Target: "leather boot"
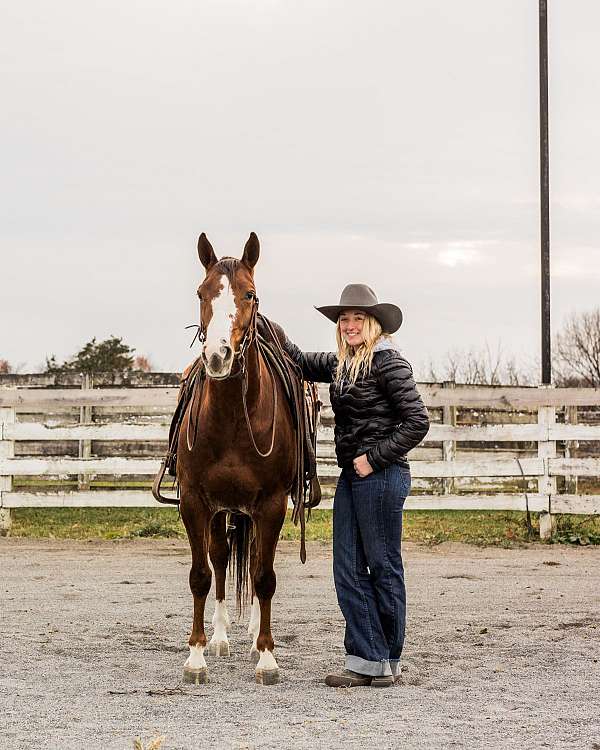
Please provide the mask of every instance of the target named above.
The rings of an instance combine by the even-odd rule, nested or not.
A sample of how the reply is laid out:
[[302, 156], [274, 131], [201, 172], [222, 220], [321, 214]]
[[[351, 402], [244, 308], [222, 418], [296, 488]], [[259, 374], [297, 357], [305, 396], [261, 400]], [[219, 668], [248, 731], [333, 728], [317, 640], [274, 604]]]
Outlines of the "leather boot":
[[371, 686], [373, 677], [357, 673], [350, 670], [344, 670], [340, 673], [336, 673], [328, 674], [325, 679], [325, 684], [331, 687], [350, 687]]
[[393, 675], [383, 676], [373, 677], [371, 681], [371, 687], [378, 688], [390, 687], [394, 685], [395, 680]]

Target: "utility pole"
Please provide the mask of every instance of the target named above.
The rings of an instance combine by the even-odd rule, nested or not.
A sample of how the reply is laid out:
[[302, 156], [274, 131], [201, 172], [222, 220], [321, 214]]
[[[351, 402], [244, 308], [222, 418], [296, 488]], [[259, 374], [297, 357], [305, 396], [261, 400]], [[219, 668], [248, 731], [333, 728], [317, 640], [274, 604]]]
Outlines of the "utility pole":
[[552, 377], [551, 366], [550, 296], [550, 230], [549, 207], [549, 148], [548, 125], [548, 45], [547, 0], [539, 0], [539, 67], [540, 139], [540, 177], [541, 241], [541, 344], [542, 366], [542, 384], [550, 385]]

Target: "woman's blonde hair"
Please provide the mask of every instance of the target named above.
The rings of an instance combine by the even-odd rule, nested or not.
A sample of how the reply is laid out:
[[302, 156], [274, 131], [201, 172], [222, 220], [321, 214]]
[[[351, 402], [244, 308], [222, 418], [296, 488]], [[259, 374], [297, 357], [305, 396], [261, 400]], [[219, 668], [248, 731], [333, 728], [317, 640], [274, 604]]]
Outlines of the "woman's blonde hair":
[[354, 384], [359, 376], [365, 377], [370, 374], [375, 345], [382, 336], [387, 337], [387, 334], [383, 334], [381, 325], [377, 319], [364, 311], [365, 316], [362, 329], [363, 343], [355, 347], [350, 346], [344, 339], [340, 330], [340, 318], [336, 324], [336, 333], [338, 364], [335, 381], [339, 385], [344, 378]]

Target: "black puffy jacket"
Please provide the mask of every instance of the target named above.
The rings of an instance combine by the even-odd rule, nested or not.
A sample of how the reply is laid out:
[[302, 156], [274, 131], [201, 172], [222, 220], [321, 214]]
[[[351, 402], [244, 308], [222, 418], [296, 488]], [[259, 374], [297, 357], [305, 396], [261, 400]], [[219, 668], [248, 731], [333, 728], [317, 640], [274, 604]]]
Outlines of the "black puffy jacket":
[[429, 417], [425, 406], [416, 388], [410, 364], [392, 344], [382, 342], [374, 352], [371, 371], [365, 378], [359, 377], [354, 384], [344, 380], [339, 385], [334, 382], [338, 362], [336, 354], [324, 352], [316, 353], [304, 353], [288, 339], [284, 343], [285, 350], [302, 369], [305, 379], [317, 382], [329, 382], [331, 404], [335, 417], [335, 446], [339, 467], [351, 467], [354, 457], [365, 454], [373, 470], [377, 471], [396, 463], [408, 466], [406, 454], [423, 440], [429, 430]]

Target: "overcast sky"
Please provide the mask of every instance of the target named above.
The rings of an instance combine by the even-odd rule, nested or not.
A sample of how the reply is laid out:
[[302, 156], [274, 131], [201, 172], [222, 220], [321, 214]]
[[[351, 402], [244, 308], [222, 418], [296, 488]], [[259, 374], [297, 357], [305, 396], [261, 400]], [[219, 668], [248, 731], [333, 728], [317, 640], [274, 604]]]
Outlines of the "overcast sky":
[[[258, 232], [262, 248], [256, 276], [262, 311], [283, 325], [292, 339], [305, 350], [333, 348], [333, 327], [312, 305], [335, 304], [346, 282], [369, 282], [382, 300], [397, 303], [406, 317], [397, 339], [416, 369], [450, 349], [499, 345], [528, 363], [539, 355], [539, 276], [537, 0], [199, 0], [1, 1], [0, 46], [1, 199], [0, 356], [28, 371], [39, 368], [49, 353], [64, 359], [93, 337], [121, 336], [162, 370], [180, 370], [191, 357], [185, 325], [198, 321], [195, 290], [203, 275], [196, 253], [197, 234], [205, 230], [218, 255], [240, 256], [250, 230]], [[552, 218], [552, 316], [555, 329], [569, 311], [596, 307], [600, 296], [600, 63], [600, 4], [595, 0], [550, 0], [550, 119]]]

